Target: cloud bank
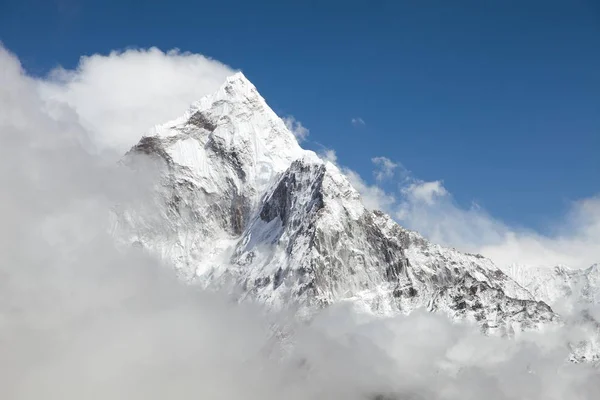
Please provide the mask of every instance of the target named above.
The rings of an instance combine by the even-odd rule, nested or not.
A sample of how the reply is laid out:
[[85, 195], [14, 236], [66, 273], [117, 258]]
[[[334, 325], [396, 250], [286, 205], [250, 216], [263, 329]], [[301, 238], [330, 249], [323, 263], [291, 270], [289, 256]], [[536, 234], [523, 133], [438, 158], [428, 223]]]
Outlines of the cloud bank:
[[[284, 314], [269, 315], [255, 305], [232, 305], [223, 294], [203, 292], [175, 281], [173, 272], [137, 249], [116, 247], [109, 233], [113, 224], [109, 211], [114, 204], [143, 204], [142, 210], [153, 212], [149, 194], [156, 178], [148, 160], [137, 160], [143, 168], [125, 169], [112, 161], [112, 156], [89, 147], [88, 143], [124, 144], [107, 133], [97, 131], [104, 122], [83, 120], [81, 112], [92, 99], [53, 100], [39, 86], [55, 82], [41, 82], [26, 75], [15, 56], [0, 48], [0, 220], [0, 398], [13, 400], [78, 399], [150, 400], [211, 398], [260, 400], [293, 399], [462, 399], [595, 399], [600, 389], [598, 371], [586, 365], [565, 364], [567, 338], [571, 340], [576, 332], [564, 329], [507, 340], [481, 336], [473, 326], [454, 324], [444, 317], [419, 312], [407, 317], [382, 319], [356, 313], [343, 304], [321, 312], [310, 324], [296, 322]], [[124, 122], [131, 117], [113, 109], [107, 114]], [[131, 98], [123, 113], [144, 107]], [[365, 185], [379, 202], [382, 193]], [[107, 99], [94, 99], [95, 104], [108, 104]], [[143, 98], [141, 104], [153, 104], [152, 98]]]
[[442, 186], [440, 181], [434, 182], [419, 182], [402, 189], [404, 196], [395, 213], [397, 218], [412, 229], [419, 231], [434, 241], [469, 251], [480, 253], [491, 258], [500, 266], [515, 264], [552, 267], [560, 264], [575, 268], [586, 268], [600, 261], [600, 249], [597, 245], [600, 241], [600, 197], [593, 197], [572, 203], [569, 212], [559, 224], [558, 234], [552, 235], [544, 235], [530, 230], [514, 228], [496, 219], [474, 204], [469, 209], [463, 209], [455, 203], [450, 193]]
[[234, 70], [222, 63], [200, 55], [174, 50], [164, 52], [156, 48], [148, 49], [131, 49], [123, 51], [114, 51], [107, 55], [93, 55], [81, 58], [76, 69], [72, 70], [57, 68], [50, 73], [48, 78], [40, 82], [41, 98], [65, 103], [74, 111], [83, 127], [90, 132], [93, 143], [99, 150], [112, 149], [122, 152], [126, 151], [138, 141], [142, 135], [156, 124], [163, 123], [177, 117], [185, 112], [191, 103], [208, 94], [215, 92]]

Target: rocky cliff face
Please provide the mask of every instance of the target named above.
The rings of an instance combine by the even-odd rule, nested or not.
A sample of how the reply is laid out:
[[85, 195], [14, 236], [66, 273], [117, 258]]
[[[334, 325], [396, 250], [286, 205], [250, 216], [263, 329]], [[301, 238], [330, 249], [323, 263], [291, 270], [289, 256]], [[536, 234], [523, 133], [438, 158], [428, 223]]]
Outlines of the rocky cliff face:
[[405, 230], [382, 212], [366, 210], [359, 194], [335, 165], [322, 160], [312, 152], [301, 149], [294, 137], [243, 75], [238, 73], [228, 79], [218, 92], [195, 103], [185, 115], [156, 129], [131, 150], [126, 159], [149, 155], [159, 166], [160, 178], [153, 201], [155, 208], [151, 214], [133, 209], [117, 209], [115, 233], [121, 240], [141, 246], [172, 264], [183, 279], [208, 287], [228, 287], [239, 300], [251, 297], [275, 308], [294, 306], [304, 313], [337, 302], [349, 302], [361, 309], [383, 315], [406, 313], [422, 308], [475, 322], [485, 331], [509, 333], [525, 329], [533, 329], [558, 319], [551, 309], [482, 256], [465, 254], [432, 244], [416, 233]]

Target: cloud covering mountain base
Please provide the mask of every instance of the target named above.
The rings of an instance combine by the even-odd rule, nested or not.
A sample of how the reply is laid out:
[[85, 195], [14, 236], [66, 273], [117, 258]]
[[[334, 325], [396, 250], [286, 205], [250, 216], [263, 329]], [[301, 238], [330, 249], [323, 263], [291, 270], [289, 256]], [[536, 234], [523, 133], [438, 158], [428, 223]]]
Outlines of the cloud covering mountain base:
[[[452, 323], [442, 316], [416, 312], [407, 317], [381, 319], [360, 314], [340, 304], [324, 311], [308, 324], [300, 323], [287, 314], [268, 315], [258, 306], [232, 304], [223, 293], [206, 293], [178, 282], [170, 270], [135, 248], [117, 248], [108, 232], [110, 228], [109, 209], [115, 204], [144, 204], [152, 212], [147, 199], [155, 178], [152, 168], [124, 169], [113, 162], [116, 153], [92, 151], [98, 133], [78, 113], [88, 96], [68, 101], [46, 95], [47, 81], [27, 77], [15, 56], [0, 48], [0, 204], [0, 298], [0, 397], [7, 399], [183, 399], [200, 398], [225, 399], [368, 399], [378, 395], [414, 399], [594, 399], [600, 391], [600, 375], [590, 365], [564, 363], [569, 351], [567, 344], [586, 332], [572, 327], [541, 333], [532, 333], [513, 340], [481, 336], [473, 326]], [[141, 75], [155, 57], [166, 65], [195, 66], [197, 57], [139, 51], [134, 66]], [[117, 71], [100, 71], [117, 75], [130, 66], [124, 53], [115, 53]], [[125, 104], [117, 119], [137, 118]], [[114, 143], [117, 150], [123, 143], [103, 137], [100, 143]], [[142, 99], [131, 98], [133, 106], [143, 108]], [[221, 68], [213, 76], [207, 68], [209, 80], [220, 78]], [[79, 81], [76, 71], [68, 82]], [[140, 97], [149, 96], [140, 89]]]

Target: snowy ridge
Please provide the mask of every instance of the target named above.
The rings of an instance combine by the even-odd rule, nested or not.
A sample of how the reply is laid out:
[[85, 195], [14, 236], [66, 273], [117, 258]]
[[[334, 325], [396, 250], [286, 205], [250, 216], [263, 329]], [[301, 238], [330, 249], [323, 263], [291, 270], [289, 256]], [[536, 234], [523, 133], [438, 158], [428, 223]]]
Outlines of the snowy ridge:
[[533, 267], [522, 265], [513, 265], [503, 268], [507, 274], [532, 294], [534, 298], [545, 302], [550, 305], [554, 305], [559, 301], [563, 303], [568, 300], [578, 303], [600, 304], [600, 264], [595, 264], [586, 269], [573, 269], [560, 265], [552, 268], [540, 267]]
[[381, 315], [412, 312], [416, 307], [444, 313], [454, 318], [471, 320], [487, 332], [511, 333], [557, 321], [557, 317], [548, 305], [539, 301], [485, 258], [431, 244], [416, 233], [405, 230], [385, 214], [366, 210], [359, 194], [335, 165], [322, 160], [312, 152], [301, 149], [294, 137], [244, 76], [239, 73], [229, 78], [216, 93], [197, 102], [180, 118], [157, 127], [128, 153], [127, 160], [149, 155], [158, 165], [161, 178], [152, 201], [157, 211], [149, 213], [141, 209], [119, 210], [114, 233], [124, 241], [141, 246], [172, 264], [183, 279], [208, 287], [229, 287], [238, 299], [253, 298], [275, 308], [296, 306], [304, 313], [337, 302], [349, 302], [361, 309]]

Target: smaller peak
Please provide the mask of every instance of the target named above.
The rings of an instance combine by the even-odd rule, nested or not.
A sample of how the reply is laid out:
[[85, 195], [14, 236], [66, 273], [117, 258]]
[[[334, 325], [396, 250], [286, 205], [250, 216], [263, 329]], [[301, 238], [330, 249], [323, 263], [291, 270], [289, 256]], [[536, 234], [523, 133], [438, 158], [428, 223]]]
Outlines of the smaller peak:
[[236, 71], [235, 73], [227, 77], [226, 79], [228, 82], [237, 80], [244, 81], [249, 81], [243, 73], [242, 71]]
[[224, 87], [244, 88], [248, 90], [255, 89], [255, 87], [240, 70], [235, 73], [227, 77], [225, 82]]
[[266, 103], [255, 87], [240, 70], [232, 75], [228, 76], [217, 92], [202, 99], [198, 104], [202, 104], [201, 108], [207, 109], [211, 106], [213, 102], [220, 100], [230, 100], [237, 99], [239, 100], [247, 98], [260, 102]]

